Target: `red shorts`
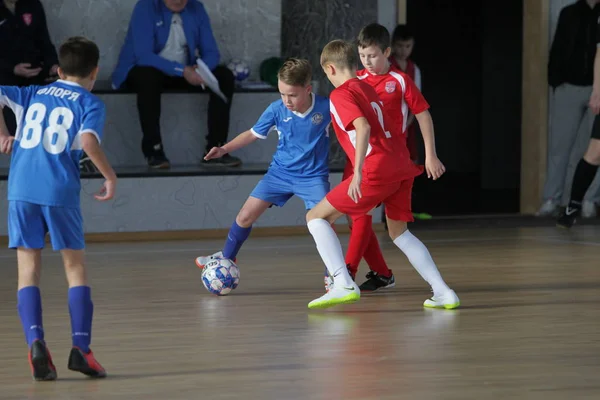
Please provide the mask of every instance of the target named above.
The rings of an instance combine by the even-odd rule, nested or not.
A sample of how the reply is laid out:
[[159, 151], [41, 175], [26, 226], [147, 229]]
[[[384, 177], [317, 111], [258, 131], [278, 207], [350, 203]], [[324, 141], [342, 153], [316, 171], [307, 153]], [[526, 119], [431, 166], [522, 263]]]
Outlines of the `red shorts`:
[[346, 180], [349, 177], [353, 175], [353, 168], [351, 163], [348, 159], [347, 161], [343, 172], [342, 180]]
[[344, 179], [341, 183], [328, 193], [326, 197], [330, 204], [337, 210], [352, 218], [368, 214], [373, 209], [381, 203], [385, 204], [386, 214], [390, 219], [400, 221], [410, 222], [414, 221], [411, 206], [411, 195], [414, 178], [411, 178], [404, 181], [381, 185], [374, 185], [362, 183], [361, 188], [362, 198], [356, 203], [352, 200], [348, 194], [348, 189], [353, 176], [351, 174], [348, 178]]

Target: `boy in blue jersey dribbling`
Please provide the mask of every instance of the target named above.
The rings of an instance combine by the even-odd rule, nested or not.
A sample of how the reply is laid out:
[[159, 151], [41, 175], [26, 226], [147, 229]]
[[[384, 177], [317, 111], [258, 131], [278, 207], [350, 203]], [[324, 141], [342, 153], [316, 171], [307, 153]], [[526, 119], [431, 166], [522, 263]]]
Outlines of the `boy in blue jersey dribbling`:
[[105, 120], [105, 107], [101, 100], [91, 94], [98, 72], [99, 50], [95, 43], [81, 37], [69, 38], [60, 48], [58, 73], [61, 79], [47, 86], [12, 87], [0, 86], [0, 107], [10, 107], [16, 116], [17, 130], [14, 138], [9, 136], [0, 112], [0, 152], [7, 154], [12, 153], [9, 175], [8, 189], [9, 213], [8, 218], [9, 248], [17, 249], [18, 269], [18, 310], [29, 349], [29, 360], [34, 380], [56, 380], [57, 374], [44, 338], [41, 296], [39, 286], [41, 267], [41, 252], [45, 244], [45, 235], [49, 232], [53, 249], [61, 252], [69, 286], [68, 301], [72, 332], [72, 347], [68, 362], [68, 369], [98, 378], [106, 376], [105, 370], [96, 360], [90, 348], [93, 306], [84, 263], [84, 234], [80, 203], [80, 185], [79, 160], [84, 150], [106, 180], [102, 189], [94, 198], [103, 202], [114, 197], [117, 178], [100, 146]]
[[304, 201], [307, 210], [311, 209], [322, 200], [329, 190], [329, 142], [328, 127], [331, 121], [328, 99], [314, 94], [311, 87], [312, 71], [309, 61], [302, 59], [288, 59], [278, 71], [278, 87], [282, 98], [270, 104], [253, 127], [223, 146], [212, 148], [204, 159], [217, 158], [248, 145], [259, 139], [265, 139], [272, 128], [277, 131], [279, 142], [271, 164], [266, 174], [254, 189], [238, 214], [229, 231], [223, 250], [210, 256], [198, 257], [195, 264], [202, 269], [211, 259], [220, 258], [236, 259], [238, 252], [250, 233], [254, 222], [272, 205], [282, 207], [294, 194]]

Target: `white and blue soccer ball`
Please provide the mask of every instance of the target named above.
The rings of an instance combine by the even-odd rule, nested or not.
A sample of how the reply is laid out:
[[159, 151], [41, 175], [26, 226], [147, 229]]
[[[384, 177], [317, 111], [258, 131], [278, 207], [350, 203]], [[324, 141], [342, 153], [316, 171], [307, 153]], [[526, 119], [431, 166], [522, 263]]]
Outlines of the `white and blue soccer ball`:
[[233, 59], [226, 65], [232, 72], [234, 76], [236, 81], [240, 82], [245, 80], [249, 77], [250, 73], [250, 68], [247, 62], [239, 59]]
[[211, 293], [219, 296], [223, 296], [228, 294], [238, 286], [240, 277], [239, 269], [235, 263], [232, 260], [224, 258], [217, 258], [207, 263], [202, 272], [202, 282], [206, 289]]

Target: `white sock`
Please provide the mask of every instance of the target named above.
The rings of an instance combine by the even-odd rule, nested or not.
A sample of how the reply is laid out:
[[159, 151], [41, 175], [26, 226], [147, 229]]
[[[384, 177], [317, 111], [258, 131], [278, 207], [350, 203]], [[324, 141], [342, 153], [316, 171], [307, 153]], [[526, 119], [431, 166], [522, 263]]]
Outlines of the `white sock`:
[[345, 286], [352, 286], [353, 282], [347, 270], [341, 245], [338, 238], [330, 224], [325, 219], [314, 219], [308, 222], [307, 226], [315, 241], [319, 253], [331, 277], [333, 277], [335, 285], [339, 283]]
[[406, 255], [409, 261], [425, 281], [427, 281], [433, 289], [434, 295], [441, 295], [450, 289], [444, 281], [435, 264], [428, 250], [424, 244], [407, 230], [401, 235], [394, 240], [394, 244]]

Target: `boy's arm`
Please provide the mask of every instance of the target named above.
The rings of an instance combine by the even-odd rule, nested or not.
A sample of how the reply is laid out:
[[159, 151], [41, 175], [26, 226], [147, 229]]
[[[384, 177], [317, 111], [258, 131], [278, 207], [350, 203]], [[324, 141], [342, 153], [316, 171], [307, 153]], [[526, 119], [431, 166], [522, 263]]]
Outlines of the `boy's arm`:
[[99, 200], [109, 200], [114, 196], [117, 178], [117, 177], [99, 143], [97, 138], [93, 132], [84, 132], [81, 136], [81, 144], [84, 151], [106, 180], [101, 194], [94, 196]]
[[263, 113], [252, 128], [240, 134], [233, 140], [221, 147], [213, 147], [203, 159], [207, 160], [215, 158], [219, 158], [228, 153], [232, 152], [248, 145], [259, 139], [266, 139], [269, 132], [274, 125], [276, 125], [275, 111], [272, 103]]
[[359, 117], [352, 122], [355, 128], [356, 134], [355, 160], [354, 165], [354, 174], [362, 175], [362, 170], [368, 147], [371, 127], [365, 117]]
[[360, 187], [362, 180], [362, 170], [368, 147], [371, 127], [365, 117], [359, 117], [353, 121], [356, 134], [355, 157], [354, 170], [354, 174], [348, 190], [348, 194], [356, 204], [362, 196], [360, 189]]
[[247, 130], [239, 135], [228, 143], [221, 147], [213, 147], [207, 154], [204, 158], [206, 160], [214, 159], [215, 158], [219, 158], [228, 153], [235, 151], [248, 145], [259, 139], [258, 137], [253, 134], [251, 130]]
[[416, 115], [416, 117], [423, 137], [426, 156], [425, 168], [429, 178], [437, 179], [445, 172], [445, 168], [437, 156], [433, 123], [431, 115], [428, 110], [426, 110]]

